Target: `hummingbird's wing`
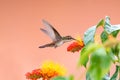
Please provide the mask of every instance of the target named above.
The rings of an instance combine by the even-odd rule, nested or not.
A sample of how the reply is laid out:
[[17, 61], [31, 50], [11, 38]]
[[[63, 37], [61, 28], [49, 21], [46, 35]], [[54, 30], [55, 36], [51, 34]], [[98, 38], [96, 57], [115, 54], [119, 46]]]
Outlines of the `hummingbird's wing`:
[[39, 29], [44, 32], [46, 34], [54, 41], [60, 40], [62, 37], [61, 36], [53, 26], [46, 21], [44, 20], [42, 20], [45, 26], [45, 29], [41, 29], [43, 28]]

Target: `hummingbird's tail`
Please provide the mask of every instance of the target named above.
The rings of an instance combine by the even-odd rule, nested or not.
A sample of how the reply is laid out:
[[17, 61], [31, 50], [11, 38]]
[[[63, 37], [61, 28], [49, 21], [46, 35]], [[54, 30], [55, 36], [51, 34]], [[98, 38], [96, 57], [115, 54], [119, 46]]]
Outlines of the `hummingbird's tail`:
[[46, 45], [39, 46], [39, 48], [43, 48], [50, 47], [54, 47], [54, 44], [44, 44]]

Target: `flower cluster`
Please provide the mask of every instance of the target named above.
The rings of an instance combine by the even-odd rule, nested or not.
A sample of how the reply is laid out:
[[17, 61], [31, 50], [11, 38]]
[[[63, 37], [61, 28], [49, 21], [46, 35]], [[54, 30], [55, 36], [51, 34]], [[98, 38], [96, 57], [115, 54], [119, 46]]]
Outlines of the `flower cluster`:
[[41, 78], [41, 69], [36, 69], [31, 72], [32, 73], [29, 72], [25, 74], [27, 80], [28, 79], [32, 80], [36, 80], [40, 78]]
[[73, 53], [80, 50], [84, 47], [84, 43], [82, 39], [79, 37], [75, 39], [77, 40], [76, 41], [69, 45], [67, 49], [67, 51], [73, 52]]
[[26, 73], [25, 77], [26, 75], [26, 79], [35, 80], [42, 78], [40, 79], [45, 80], [49, 80], [54, 77], [57, 76], [64, 76], [66, 72], [65, 68], [62, 66], [58, 64], [51, 61], [47, 61], [49, 62], [44, 62], [42, 66], [41, 67], [41, 68], [33, 70], [30, 74], [30, 72]]
[[66, 70], [65, 69], [65, 68], [56, 63], [52, 62], [46, 62], [42, 65], [41, 70], [42, 68], [42, 73], [43, 77], [47, 79], [47, 78], [51, 78], [55, 76], [61, 76], [65, 75]]

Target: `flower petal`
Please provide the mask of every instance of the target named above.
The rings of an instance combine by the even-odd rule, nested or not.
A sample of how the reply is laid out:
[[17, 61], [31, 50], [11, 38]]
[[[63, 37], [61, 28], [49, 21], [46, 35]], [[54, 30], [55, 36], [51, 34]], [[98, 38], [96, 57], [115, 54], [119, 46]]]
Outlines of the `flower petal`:
[[84, 44], [81, 38], [78, 38], [77, 41], [74, 42], [67, 47], [67, 51], [73, 52], [73, 53], [77, 51], [77, 52], [83, 48], [84, 46]]

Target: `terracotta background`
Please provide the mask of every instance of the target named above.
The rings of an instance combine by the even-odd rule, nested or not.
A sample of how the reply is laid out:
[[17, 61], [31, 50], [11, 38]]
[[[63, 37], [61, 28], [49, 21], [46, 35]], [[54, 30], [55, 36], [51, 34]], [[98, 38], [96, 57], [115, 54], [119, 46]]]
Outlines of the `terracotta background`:
[[120, 0], [0, 0], [0, 80], [26, 80], [24, 74], [25, 76], [25, 73], [39, 67], [43, 61], [48, 60], [52, 60], [61, 64], [68, 68], [68, 75], [72, 73], [77, 76], [77, 80], [80, 76], [81, 79], [82, 80], [84, 80], [84, 68], [81, 68], [77, 69], [76, 66], [79, 57], [79, 53], [72, 54], [72, 53], [66, 51], [67, 46], [71, 43], [67, 43], [60, 47], [56, 49], [52, 48], [39, 49], [38, 46], [40, 45], [51, 41], [50, 38], [40, 31], [40, 28], [43, 28], [44, 26], [41, 21], [43, 19], [47, 20], [49, 22], [53, 25], [54, 25], [57, 30], [62, 34], [60, 35], [71, 35], [74, 37], [78, 35], [82, 36], [84, 31], [89, 27], [96, 24], [99, 20], [103, 18], [107, 15], [110, 16], [112, 24], [116, 24], [120, 23]]

